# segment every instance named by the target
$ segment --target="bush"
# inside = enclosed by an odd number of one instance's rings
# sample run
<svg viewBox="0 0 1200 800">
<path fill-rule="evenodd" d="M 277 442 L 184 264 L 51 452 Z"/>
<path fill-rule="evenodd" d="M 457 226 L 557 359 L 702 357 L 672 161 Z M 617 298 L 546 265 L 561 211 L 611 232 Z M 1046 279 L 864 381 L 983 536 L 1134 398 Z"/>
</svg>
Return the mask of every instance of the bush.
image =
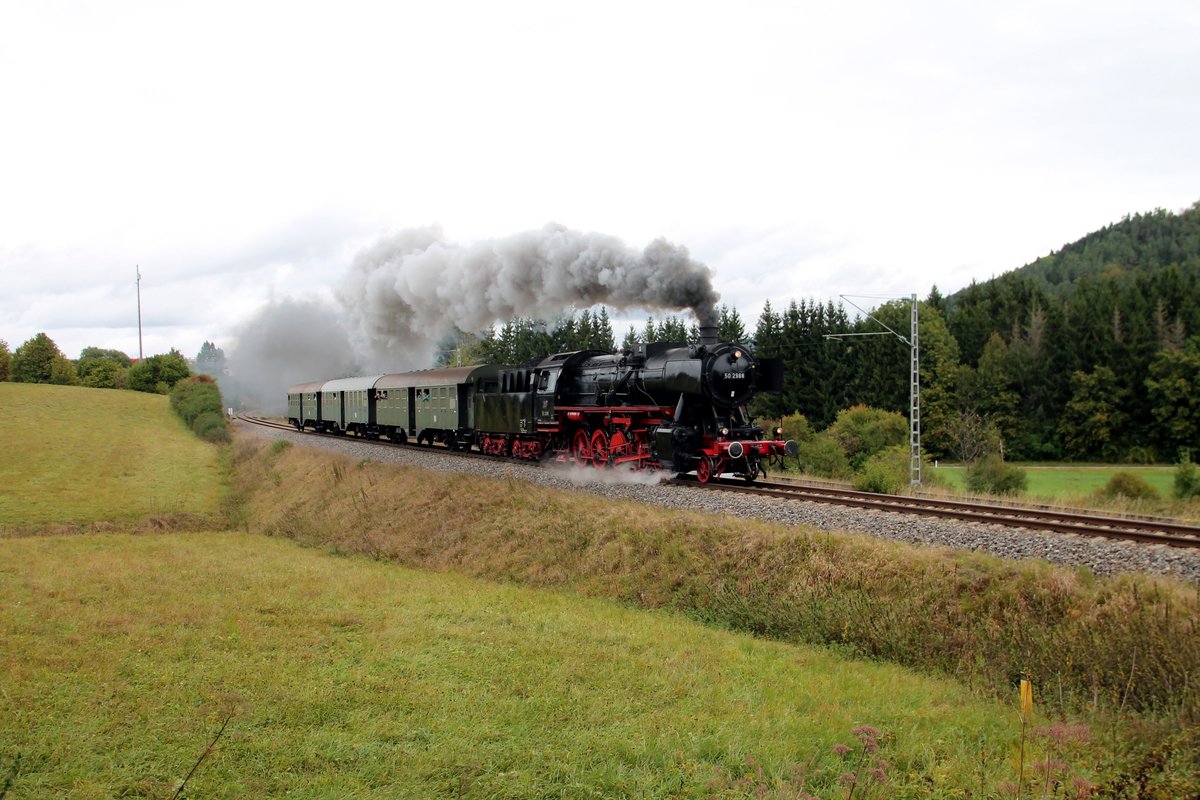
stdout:
<svg viewBox="0 0 1200 800">
<path fill-rule="evenodd" d="M 138 361 L 131 366 L 127 377 L 129 388 L 138 391 L 166 394 L 180 381 L 186 379 L 191 373 L 184 356 L 173 348 L 169 353 L 156 355 Z"/>
<path fill-rule="evenodd" d="M 223 403 L 218 386 L 209 376 L 202 375 L 179 381 L 170 394 L 171 407 L 190 427 L 203 412 L 214 412 L 220 415 L 223 411 Z"/>
<path fill-rule="evenodd" d="M 1174 477 L 1174 493 L 1177 498 L 1182 500 L 1200 496 L 1200 470 L 1190 460 L 1186 459 L 1177 465 Z"/>
<path fill-rule="evenodd" d="M 209 442 L 226 442 L 230 439 L 227 425 L 223 414 L 207 411 L 199 415 L 193 423 L 192 428 L 196 435 Z"/>
<path fill-rule="evenodd" d="M 179 381 L 170 392 L 170 403 L 173 409 L 196 434 L 207 441 L 218 442 L 228 441 L 229 436 L 224 415 L 224 406 L 218 386 L 209 376 L 201 375 Z"/>
<path fill-rule="evenodd" d="M 1096 494 L 1105 499 L 1125 498 L 1130 499 L 1158 499 L 1158 492 L 1141 477 L 1130 472 L 1120 471 L 1113 475 L 1105 485 Z"/>
<path fill-rule="evenodd" d="M 846 455 L 838 443 L 829 437 L 822 435 L 798 444 L 798 452 L 797 461 L 802 471 L 815 476 L 837 479 L 848 479 L 853 473 Z"/>
<path fill-rule="evenodd" d="M 124 389 L 128 388 L 128 369 L 111 360 L 92 359 L 93 363 L 88 365 L 86 370 L 81 366 L 79 370 L 81 374 L 80 383 L 84 386 L 94 388 L 101 388 Z"/>
<path fill-rule="evenodd" d="M 901 414 L 861 405 L 857 405 L 838 413 L 836 421 L 822 434 L 831 438 L 839 444 L 850 464 L 855 470 L 860 469 L 871 456 L 891 446 L 903 444 L 909 436 L 908 422 Z"/>
<path fill-rule="evenodd" d="M 799 413 L 784 416 L 780 423 L 783 430 L 783 438 L 794 440 L 798 443 L 810 441 L 816 436 L 810 423 L 804 415 Z"/>
<path fill-rule="evenodd" d="M 965 486 L 970 492 L 1003 495 L 1019 494 L 1027 489 L 1027 477 L 1024 470 L 1006 463 L 997 455 L 988 455 L 968 465 L 965 471 Z"/>
<path fill-rule="evenodd" d="M 894 446 L 871 457 L 865 464 L 863 469 L 853 480 L 854 487 L 861 491 L 886 494 L 895 494 L 911 484 L 911 465 L 909 448 L 902 446 Z"/>
</svg>

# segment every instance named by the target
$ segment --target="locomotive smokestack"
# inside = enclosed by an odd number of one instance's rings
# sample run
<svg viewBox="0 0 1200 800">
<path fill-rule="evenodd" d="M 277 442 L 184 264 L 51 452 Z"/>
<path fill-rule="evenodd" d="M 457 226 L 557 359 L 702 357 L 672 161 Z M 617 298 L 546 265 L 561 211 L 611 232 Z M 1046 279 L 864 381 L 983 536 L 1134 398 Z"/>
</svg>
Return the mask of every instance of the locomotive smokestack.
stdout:
<svg viewBox="0 0 1200 800">
<path fill-rule="evenodd" d="M 700 343 L 704 345 L 713 345 L 718 343 L 718 326 L 701 326 L 699 329 Z"/>
</svg>

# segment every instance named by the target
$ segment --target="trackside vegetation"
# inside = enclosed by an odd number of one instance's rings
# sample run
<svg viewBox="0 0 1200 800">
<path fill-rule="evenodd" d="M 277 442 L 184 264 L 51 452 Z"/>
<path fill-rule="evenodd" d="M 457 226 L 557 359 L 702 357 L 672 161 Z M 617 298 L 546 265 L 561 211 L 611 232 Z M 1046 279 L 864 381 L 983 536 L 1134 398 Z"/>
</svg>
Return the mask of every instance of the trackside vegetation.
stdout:
<svg viewBox="0 0 1200 800">
<path fill-rule="evenodd" d="M 366 462 L 358 463 L 302 448 L 270 447 L 244 441 L 235 447 L 235 486 L 250 529 L 341 552 L 360 553 L 413 566 L 615 598 L 649 608 L 667 608 L 703 621 L 784 640 L 826 645 L 852 656 L 886 660 L 952 676 L 1003 698 L 1022 672 L 1054 691 L 1047 700 L 1060 711 L 1133 711 L 1191 726 L 1200 718 L 1200 598 L 1192 586 L 1141 577 L 1098 578 L 1088 573 L 952 550 L 920 549 L 863 536 L 819 533 L 714 516 L 669 511 L 535 486 L 517 479 L 501 482 L 471 476 L 430 474 Z"/>
<path fill-rule="evenodd" d="M 228 427 L 225 419 L 224 406 L 219 388 L 214 379 L 207 375 L 198 375 L 179 381 L 170 392 L 170 403 L 172 408 L 197 436 L 209 442 L 224 442 L 229 441 Z"/>
</svg>

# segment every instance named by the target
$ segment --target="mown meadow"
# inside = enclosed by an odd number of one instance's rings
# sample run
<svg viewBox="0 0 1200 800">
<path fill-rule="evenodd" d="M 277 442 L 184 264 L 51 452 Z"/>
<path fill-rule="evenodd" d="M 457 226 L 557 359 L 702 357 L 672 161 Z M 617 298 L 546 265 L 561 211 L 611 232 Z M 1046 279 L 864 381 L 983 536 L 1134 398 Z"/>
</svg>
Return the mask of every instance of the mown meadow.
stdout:
<svg viewBox="0 0 1200 800">
<path fill-rule="evenodd" d="M 145 523 L 212 522 L 218 515 L 228 471 L 224 453 L 185 433 L 185 428 L 162 396 L 131 392 L 109 392 L 73 386 L 0 382 L 0 450 L 0 530 L 26 530 L 106 523 Z"/>
<path fill-rule="evenodd" d="M 111 504 L 96 503 L 90 526 L 85 502 L 58 528 L 32 512 L 68 465 L 6 496 L 15 519 L 0 542 L 0 797 L 670 797 L 1187 797 L 1198 792 L 1197 588 L 1139 578 L 1108 580 L 1039 565 L 910 548 L 854 535 L 783 529 L 546 489 L 520 481 L 445 475 L 358 461 L 242 435 L 231 450 L 204 444 L 214 459 L 180 467 L 201 497 L 216 497 L 223 524 L 185 528 L 146 523 L 178 509 L 150 507 L 125 523 Z M 141 449 L 186 449 L 192 435 L 175 420 L 138 407 Z M 1034 681 L 1035 705 L 1022 731 L 1016 683 L 1024 670 Z M 97 473 L 97 498 L 116 493 L 124 475 Z M 64 461 L 90 434 L 67 427 Z M 14 460 L 47 457 L 13 449 Z"/>
<path fill-rule="evenodd" d="M 881 731 L 880 757 L 892 782 L 928 781 L 941 793 L 963 785 L 990 787 L 1005 777 L 1015 730 L 1006 706 L 977 697 L 948 679 L 932 679 L 892 665 L 847 660 L 828 650 L 799 647 L 711 629 L 671 614 L 637 611 L 618 603 L 503 585 L 452 574 L 416 571 L 366 559 L 338 557 L 284 540 L 234 533 L 19 538 L 5 542 L 3 640 L 6 701 L 0 715 L 0 768 L 22 755 L 13 797 L 169 797 L 226 719 L 229 727 L 190 785 L 197 797 L 353 796 L 707 796 L 763 767 L 762 784 L 780 793 L 800 786 L 834 796 L 846 768 L 834 745 L 857 745 L 852 729 L 867 723 Z"/>
</svg>

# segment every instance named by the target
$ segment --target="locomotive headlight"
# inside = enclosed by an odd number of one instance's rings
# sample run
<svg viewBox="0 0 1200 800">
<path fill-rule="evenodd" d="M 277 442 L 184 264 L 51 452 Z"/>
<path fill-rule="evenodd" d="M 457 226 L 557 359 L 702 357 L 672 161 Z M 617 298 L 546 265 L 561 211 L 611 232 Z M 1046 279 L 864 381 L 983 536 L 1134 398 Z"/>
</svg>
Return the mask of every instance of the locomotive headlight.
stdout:
<svg viewBox="0 0 1200 800">
<path fill-rule="evenodd" d="M 773 434 L 778 437 L 782 436 L 783 430 L 781 426 L 776 426 L 773 431 Z"/>
<path fill-rule="evenodd" d="M 730 429 L 726 427 L 722 427 L 720 431 L 721 435 L 726 437 L 730 434 Z"/>
</svg>

